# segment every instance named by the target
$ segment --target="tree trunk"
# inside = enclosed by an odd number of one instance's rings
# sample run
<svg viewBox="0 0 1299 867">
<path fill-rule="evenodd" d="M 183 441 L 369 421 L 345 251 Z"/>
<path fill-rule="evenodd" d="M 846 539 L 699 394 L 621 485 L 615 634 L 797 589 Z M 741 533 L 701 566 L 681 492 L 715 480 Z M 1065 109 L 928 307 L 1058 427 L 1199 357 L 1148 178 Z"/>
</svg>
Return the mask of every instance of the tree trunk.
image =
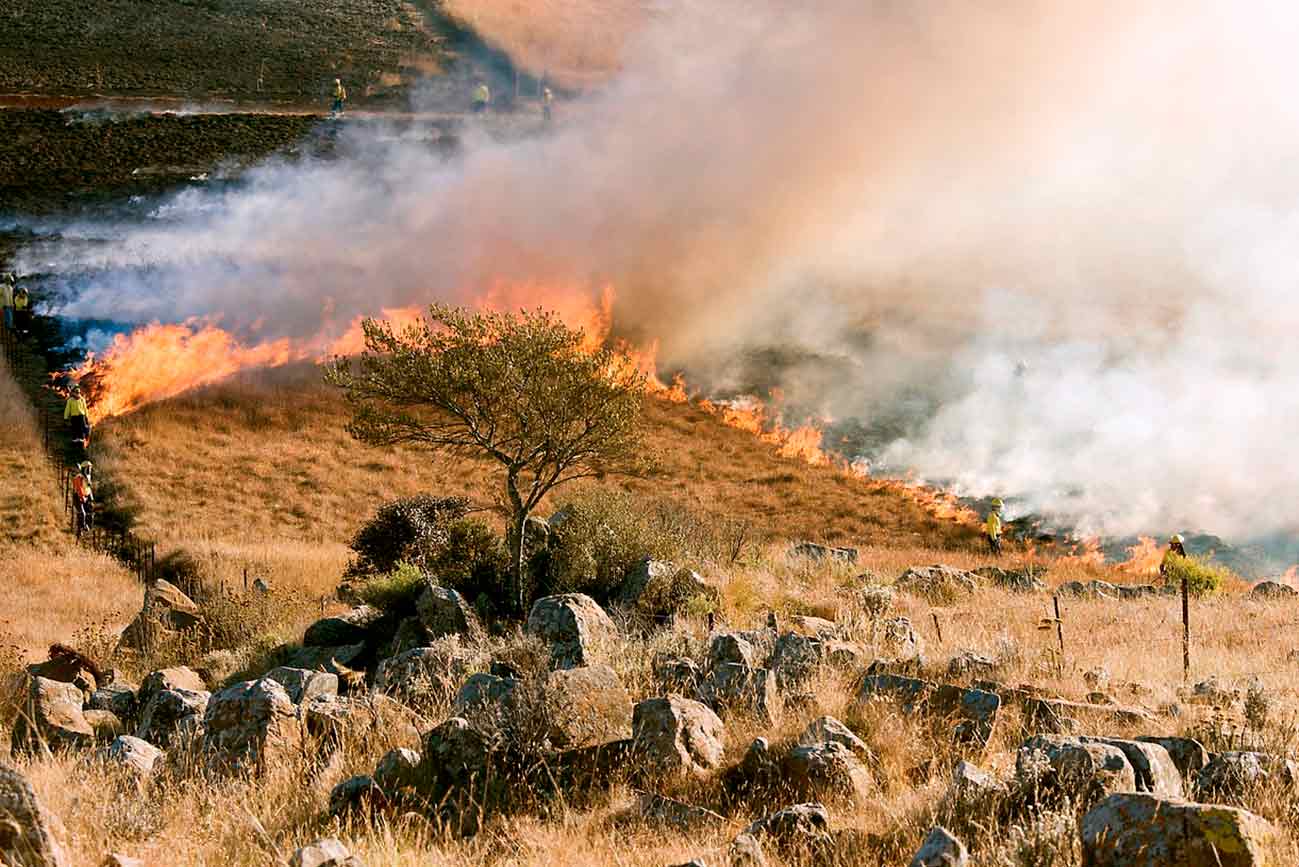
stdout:
<svg viewBox="0 0 1299 867">
<path fill-rule="evenodd" d="M 526 616 L 526 569 L 525 565 L 526 527 L 529 514 L 519 493 L 517 483 L 517 471 L 512 469 L 507 473 L 507 492 L 513 511 L 512 519 L 513 523 L 512 554 L 512 566 L 514 585 L 514 597 L 513 602 L 520 616 Z"/>
</svg>

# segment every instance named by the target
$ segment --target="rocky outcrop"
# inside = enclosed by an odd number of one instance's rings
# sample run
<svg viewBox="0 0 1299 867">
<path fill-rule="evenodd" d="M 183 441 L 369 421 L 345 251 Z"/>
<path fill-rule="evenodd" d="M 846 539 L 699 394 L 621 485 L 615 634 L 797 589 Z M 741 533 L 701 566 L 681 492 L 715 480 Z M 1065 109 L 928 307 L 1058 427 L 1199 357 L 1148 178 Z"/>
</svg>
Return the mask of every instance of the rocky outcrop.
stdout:
<svg viewBox="0 0 1299 867">
<path fill-rule="evenodd" d="M 952 724 L 952 734 L 955 740 L 986 744 L 993 733 L 1001 705 L 1001 698 L 995 692 L 974 688 L 967 689 L 947 684 L 934 684 L 921 679 L 889 674 L 868 674 L 864 679 L 858 699 L 865 701 L 878 696 L 890 698 L 898 702 L 906 713 L 923 713 Z"/>
<path fill-rule="evenodd" d="M 196 692 L 207 692 L 207 685 L 198 673 L 184 665 L 149 672 L 141 683 L 138 695 L 138 700 L 141 707 L 145 706 L 153 696 L 160 691 L 181 689 Z"/>
<path fill-rule="evenodd" d="M 143 708 L 136 731 L 136 736 L 157 746 L 167 748 L 178 742 L 201 733 L 203 719 L 210 696 L 208 692 L 179 688 L 162 690 L 153 694 Z"/>
<path fill-rule="evenodd" d="M 1062 796 L 1070 798 L 1075 805 L 1090 806 L 1113 793 L 1137 791 L 1135 771 L 1120 748 L 1106 744 L 1082 741 L 1076 738 L 1040 734 L 1026 741 L 1017 753 L 1016 774 L 1020 786 L 1038 800 Z"/>
<path fill-rule="evenodd" d="M 374 674 L 374 686 L 377 691 L 400 697 L 410 697 L 431 693 L 449 693 L 471 672 L 472 662 L 467 654 L 445 646 L 433 646 L 416 648 L 380 662 Z"/>
<path fill-rule="evenodd" d="M 969 854 L 964 844 L 950 832 L 941 826 L 935 826 L 929 833 L 910 863 L 910 867 L 965 867 L 969 862 Z"/>
<path fill-rule="evenodd" d="M 550 724 L 549 741 L 552 747 L 563 750 L 591 747 L 631 738 L 633 710 L 631 698 L 614 670 L 604 664 L 552 671 L 545 681 L 545 701 Z"/>
<path fill-rule="evenodd" d="M 541 639 L 550 648 L 552 668 L 574 668 L 598 662 L 599 646 L 615 634 L 616 630 L 610 618 L 596 602 L 584 594 L 566 594 L 541 598 L 532 606 L 524 631 Z"/>
<path fill-rule="evenodd" d="M 871 776 L 858 757 L 846 746 L 839 742 L 831 741 L 792 748 L 781 762 L 781 769 L 785 782 L 797 798 L 833 802 L 842 801 L 854 804 L 865 804 L 873 787 Z"/>
<path fill-rule="evenodd" d="M 357 858 L 339 841 L 333 838 L 326 838 L 297 849 L 290 858 L 289 867 L 364 867 L 363 863 Z"/>
<path fill-rule="evenodd" d="M 720 590 L 715 586 L 710 584 L 694 571 L 676 568 L 673 564 L 645 558 L 628 573 L 619 591 L 618 601 L 622 606 L 648 617 L 663 619 L 689 610 L 692 605 L 700 605 L 711 610 L 720 601 Z"/>
<path fill-rule="evenodd" d="M 86 710 L 105 710 L 113 713 L 126 724 L 133 725 L 137 717 L 139 706 L 135 688 L 127 683 L 112 682 L 100 687 L 91 694 L 85 705 Z"/>
<path fill-rule="evenodd" d="M 338 694 L 339 680 L 337 674 L 286 667 L 278 667 L 268 672 L 265 676 L 281 685 L 285 690 L 291 702 L 296 705 L 301 705 L 321 696 L 334 696 Z"/>
<path fill-rule="evenodd" d="M 142 610 L 123 632 L 121 640 L 125 648 L 144 649 L 151 647 L 158 641 L 176 633 L 191 630 L 202 622 L 201 608 L 178 588 L 166 581 L 159 578 L 146 588 Z"/>
<path fill-rule="evenodd" d="M 204 717 L 204 747 L 224 765 L 239 768 L 263 768 L 296 752 L 301 742 L 301 729 L 296 708 L 282 685 L 273 679 L 263 679 L 235 684 L 211 696 Z"/>
<path fill-rule="evenodd" d="M 632 726 L 634 749 L 652 771 L 671 774 L 679 773 L 701 775 L 720 766 L 724 751 L 724 726 L 719 717 L 708 707 L 698 702 L 677 696 L 644 700 L 634 707 Z"/>
<path fill-rule="evenodd" d="M 1158 744 L 1123 739 L 1081 736 L 1078 740 L 1083 743 L 1092 742 L 1106 744 L 1120 749 L 1133 769 L 1137 791 L 1148 792 L 1165 797 L 1180 798 L 1185 795 L 1182 775 L 1168 752 Z"/>
<path fill-rule="evenodd" d="M 1225 806 L 1197 804 L 1143 793 L 1111 794 L 1083 817 L 1080 828 L 1084 862 L 1089 867 L 1164 867 L 1171 864 L 1180 867 L 1262 867 L 1266 862 L 1264 847 L 1273 830 L 1266 821 L 1244 810 Z"/>
<path fill-rule="evenodd" d="M 818 803 L 806 803 L 785 808 L 752 823 L 743 833 L 757 841 L 764 848 L 769 846 L 788 860 L 822 863 L 829 861 L 833 851 L 833 839 L 830 833 L 829 816 L 825 807 Z"/>
<path fill-rule="evenodd" d="M 818 561 L 829 561 L 850 564 L 857 562 L 859 554 L 857 549 L 846 547 L 833 547 L 806 541 L 795 543 L 791 548 L 791 555 Z"/>
<path fill-rule="evenodd" d="M 1020 593 L 1032 593 L 1045 591 L 1046 585 L 1042 579 L 1047 571 L 1044 567 L 1033 566 L 1017 569 L 1007 569 L 995 566 L 986 566 L 972 570 L 971 574 L 977 577 L 989 586 Z"/>
<path fill-rule="evenodd" d="M 472 639 L 483 635 L 483 629 L 475 611 L 458 591 L 433 584 L 429 584 L 417 599 L 417 611 L 420 624 L 431 639 L 454 635 Z"/>
<path fill-rule="evenodd" d="M 780 707 L 776 686 L 776 679 L 770 670 L 763 668 L 753 668 L 737 663 L 722 663 L 711 670 L 701 687 L 701 691 L 708 704 L 721 713 L 736 711 L 753 715 L 768 724 L 775 721 Z"/>
<path fill-rule="evenodd" d="M 895 582 L 895 587 L 900 591 L 923 598 L 933 604 L 950 604 L 960 599 L 969 597 L 978 587 L 978 578 L 971 573 L 948 566 L 939 564 L 931 566 L 913 567 L 906 570 Z"/>
<path fill-rule="evenodd" d="M 54 832 L 59 825 L 58 819 L 47 811 L 24 776 L 7 763 L 0 761 L 0 861 L 18 867 L 67 867 L 71 864 Z"/>
<path fill-rule="evenodd" d="M 420 762 L 414 773 L 416 791 L 427 802 L 438 806 L 441 819 L 451 832 L 470 835 L 476 831 L 483 816 L 501 803 L 511 787 L 498 765 L 497 747 L 492 738 L 476 729 L 464 718 L 453 717 L 430 731 L 423 743 Z"/>
<path fill-rule="evenodd" d="M 834 717 L 826 715 L 812 721 L 798 737 L 797 744 L 805 746 L 833 742 L 841 744 L 863 761 L 870 761 L 871 752 L 868 746 L 843 723 Z"/>
<path fill-rule="evenodd" d="M 1250 791 L 1265 785 L 1292 792 L 1299 778 L 1299 770 L 1294 762 L 1285 758 L 1257 752 L 1229 751 L 1212 755 L 1211 759 L 1196 777 L 1195 796 L 1198 801 L 1218 801 L 1228 803 L 1239 803 Z"/>
<path fill-rule="evenodd" d="M 304 633 L 302 644 L 306 647 L 331 647 L 356 644 L 364 644 L 372 638 L 372 633 L 385 618 L 384 612 L 368 605 L 360 605 L 344 613 L 320 619 L 310 625 Z"/>
<path fill-rule="evenodd" d="M 38 677 L 29 677 L 26 698 L 13 725 L 11 736 L 11 750 L 16 753 L 27 752 L 60 751 L 91 746 L 94 742 L 95 733 L 82 711 L 83 693 L 77 685 Z"/>
<path fill-rule="evenodd" d="M 421 759 L 420 752 L 407 748 L 397 748 L 386 753 L 377 764 L 373 776 L 374 782 L 387 793 L 393 793 L 403 788 L 414 786 L 416 782 L 416 774 Z"/>
<path fill-rule="evenodd" d="M 1291 599 L 1299 597 L 1299 591 L 1290 585 L 1272 581 L 1263 581 L 1253 586 L 1250 592 L 1250 597 L 1273 600 L 1284 599 Z"/>
<path fill-rule="evenodd" d="M 123 735 L 116 738 L 104 751 L 103 755 L 109 761 L 127 768 L 140 777 L 147 777 L 153 773 L 156 763 L 163 755 L 162 750 L 135 736 Z"/>
<path fill-rule="evenodd" d="M 1164 748 L 1185 781 L 1193 781 L 1200 771 L 1209 761 L 1209 754 L 1201 743 L 1191 738 L 1142 736 L 1136 739 L 1140 742 L 1156 744 Z"/>
</svg>

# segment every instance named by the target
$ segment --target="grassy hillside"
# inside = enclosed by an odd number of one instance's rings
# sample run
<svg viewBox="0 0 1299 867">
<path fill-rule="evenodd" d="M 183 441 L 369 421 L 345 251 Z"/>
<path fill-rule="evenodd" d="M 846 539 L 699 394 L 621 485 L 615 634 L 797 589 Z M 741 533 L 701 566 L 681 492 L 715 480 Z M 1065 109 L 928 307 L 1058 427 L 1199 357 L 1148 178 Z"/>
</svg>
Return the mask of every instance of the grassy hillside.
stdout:
<svg viewBox="0 0 1299 867">
<path fill-rule="evenodd" d="M 493 510 L 500 480 L 494 464 L 402 448 L 375 449 L 354 442 L 344 429 L 349 416 L 339 394 L 323 385 L 314 366 L 260 373 L 153 405 L 102 425 L 97 440 L 101 464 L 137 496 L 143 533 L 175 545 L 212 554 L 219 570 L 232 580 L 247 566 L 319 595 L 331 591 L 347 559 L 345 543 L 378 505 L 389 499 L 423 492 L 466 496 L 483 509 Z M 801 538 L 847 544 L 945 548 L 966 546 L 972 535 L 970 528 L 933 518 L 915 500 L 894 487 L 851 478 L 835 470 L 780 457 L 748 433 L 724 425 L 699 409 L 651 399 L 646 402 L 647 444 L 658 466 L 647 478 L 608 480 L 605 484 L 646 498 L 669 498 L 703 513 L 745 523 L 754 545 Z M 542 509 L 547 511 L 575 489 L 561 489 Z"/>
<path fill-rule="evenodd" d="M 411 3 L 398 0 L 154 0 L 9 0 L 0 7 L 0 93 L 155 94 L 323 101 L 334 76 L 343 77 L 356 98 L 377 94 L 439 67 L 444 59 L 436 17 L 428 18 Z"/>
</svg>

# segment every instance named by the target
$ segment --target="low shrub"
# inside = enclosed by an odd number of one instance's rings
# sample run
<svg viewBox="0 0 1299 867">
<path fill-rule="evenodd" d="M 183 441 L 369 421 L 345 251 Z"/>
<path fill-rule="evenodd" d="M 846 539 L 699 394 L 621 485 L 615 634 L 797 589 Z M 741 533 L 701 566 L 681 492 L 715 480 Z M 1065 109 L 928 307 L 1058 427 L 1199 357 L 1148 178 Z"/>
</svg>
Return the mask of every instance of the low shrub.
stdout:
<svg viewBox="0 0 1299 867">
<path fill-rule="evenodd" d="M 361 527 L 349 545 L 357 556 L 347 571 L 352 575 L 382 574 L 392 572 L 402 560 L 425 570 L 448 543 L 448 526 L 467 515 L 469 504 L 465 498 L 421 495 L 389 502 L 380 507 L 372 518 Z"/>
<path fill-rule="evenodd" d="M 1210 595 L 1222 589 L 1224 585 L 1239 579 L 1228 568 L 1201 558 L 1170 554 L 1166 561 L 1165 580 L 1174 587 L 1180 587 L 1182 580 L 1186 579 L 1189 593 L 1199 596 Z"/>
<path fill-rule="evenodd" d="M 361 602 L 384 611 L 412 611 L 418 598 L 425 585 L 423 572 L 415 565 L 407 561 L 399 561 L 391 572 L 371 577 L 357 588 L 357 595 Z"/>
<path fill-rule="evenodd" d="M 462 518 L 447 525 L 444 543 L 432 554 L 426 567 L 427 572 L 436 583 L 456 590 L 471 601 L 485 595 L 495 603 L 501 601 L 508 585 L 509 563 L 503 540 L 486 524 L 476 519 Z"/>
<path fill-rule="evenodd" d="M 567 501 L 553 519 L 549 561 L 545 591 L 551 593 L 584 592 L 603 604 L 616 594 L 628 570 L 646 556 L 667 560 L 681 553 L 673 538 L 653 521 L 649 512 L 629 495 L 603 492 Z"/>
</svg>

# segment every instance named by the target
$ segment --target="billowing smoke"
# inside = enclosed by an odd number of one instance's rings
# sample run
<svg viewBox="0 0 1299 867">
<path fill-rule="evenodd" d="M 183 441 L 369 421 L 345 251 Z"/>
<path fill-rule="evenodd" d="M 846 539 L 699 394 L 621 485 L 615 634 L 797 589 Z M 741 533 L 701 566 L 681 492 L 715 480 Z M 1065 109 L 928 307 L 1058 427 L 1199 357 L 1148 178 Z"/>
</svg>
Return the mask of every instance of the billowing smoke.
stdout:
<svg viewBox="0 0 1299 867">
<path fill-rule="evenodd" d="M 789 3 L 686 3 L 658 10 L 626 53 L 621 75 L 544 135 L 499 142 L 482 135 L 451 160 L 397 134 L 344 133 L 342 160 L 268 164 L 221 192 L 187 191 L 145 224 L 81 228 L 111 242 L 29 250 L 25 266 L 62 272 L 69 316 L 141 321 L 208 316 L 248 340 L 317 335 L 384 307 L 476 298 L 498 285 L 534 287 L 503 300 L 546 306 L 549 291 L 592 293 L 607 282 L 617 289 L 616 323 L 629 337 L 660 340 L 661 362 L 711 390 L 780 384 L 793 402 L 845 424 L 877 467 L 908 469 L 972 495 L 999 494 L 1092 531 L 1116 534 L 1198 528 L 1237 538 L 1289 531 L 1296 522 L 1299 474 L 1284 457 L 1299 428 L 1299 365 L 1286 348 L 1299 323 L 1299 107 L 1290 84 L 1299 79 L 1299 9 L 1281 0 L 1259 0 L 1246 10 L 1224 0 L 1041 0 Z"/>
</svg>

